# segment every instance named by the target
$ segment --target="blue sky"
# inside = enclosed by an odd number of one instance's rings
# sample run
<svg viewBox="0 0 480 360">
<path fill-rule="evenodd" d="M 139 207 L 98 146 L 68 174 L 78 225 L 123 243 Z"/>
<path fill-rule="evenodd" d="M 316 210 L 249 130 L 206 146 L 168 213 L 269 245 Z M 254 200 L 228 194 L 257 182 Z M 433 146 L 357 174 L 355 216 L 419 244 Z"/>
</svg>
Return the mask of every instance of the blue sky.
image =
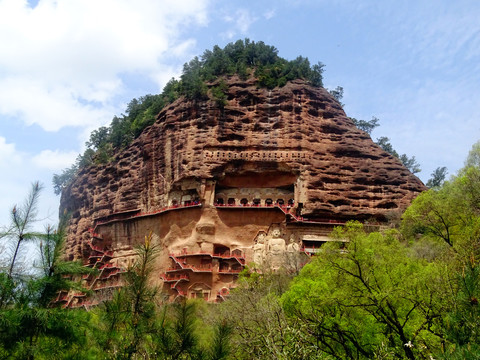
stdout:
<svg viewBox="0 0 480 360">
<path fill-rule="evenodd" d="M 179 76 L 184 63 L 205 50 L 247 37 L 277 47 L 281 56 L 291 60 L 299 55 L 308 57 L 313 64 L 319 61 L 325 64 L 324 83 L 328 89 L 343 86 L 345 110 L 348 116 L 367 120 L 376 115 L 382 125 L 372 133 L 372 139 L 387 135 L 398 152 L 417 157 L 423 171 L 417 175 L 425 182 L 437 166 L 447 166 L 451 175 L 461 168 L 470 148 L 480 137 L 480 2 L 473 0 L 405 0 L 335 0 L 249 1 L 187 0 L 0 0 L 0 156 L 0 225 L 8 223 L 8 211 L 16 203 L 22 203 L 32 181 L 40 180 L 45 186 L 40 205 L 42 222 L 55 223 L 58 215 L 59 198 L 52 193 L 51 176 L 73 163 L 92 130 L 110 122 L 113 116 L 121 114 L 131 99 L 150 93 L 159 93 L 170 78 Z"/>
</svg>

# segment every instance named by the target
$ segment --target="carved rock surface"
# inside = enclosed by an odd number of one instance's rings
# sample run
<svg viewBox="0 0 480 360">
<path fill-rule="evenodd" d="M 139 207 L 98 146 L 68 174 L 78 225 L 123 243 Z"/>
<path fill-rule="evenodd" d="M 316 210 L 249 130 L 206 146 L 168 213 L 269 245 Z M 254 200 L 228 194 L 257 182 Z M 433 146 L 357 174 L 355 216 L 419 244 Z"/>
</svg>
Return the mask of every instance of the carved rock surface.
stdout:
<svg viewBox="0 0 480 360">
<path fill-rule="evenodd" d="M 258 215 L 246 215 L 235 223 L 225 222 L 215 206 L 219 202 L 258 202 L 262 205 L 273 203 L 280 199 L 285 202 L 291 200 L 292 212 L 303 219 L 320 222 L 375 219 L 383 222 L 392 212 L 403 210 L 417 194 L 426 189 L 421 181 L 404 167 L 399 160 L 384 151 L 372 141 L 368 134 L 356 128 L 335 99 L 324 88 L 314 88 L 299 80 L 290 82 L 284 87 L 271 90 L 256 87 L 253 79 L 243 81 L 234 76 L 225 80 L 227 84 L 227 103 L 222 109 L 214 100 L 190 101 L 181 98 L 163 109 L 154 125 L 150 126 L 127 148 L 117 154 L 111 163 L 82 169 L 72 184 L 63 191 L 60 212 L 67 211 L 72 215 L 68 230 L 67 253 L 70 258 L 87 258 L 88 250 L 85 245 L 97 220 L 118 221 L 102 234 L 104 246 L 119 250 L 143 239 L 133 225 L 130 215 L 153 212 L 170 205 L 199 202 L 202 206 L 182 216 L 167 215 L 162 221 L 169 222 L 167 231 L 158 231 L 158 240 L 167 249 L 178 239 L 180 249 L 183 239 L 194 238 L 189 234 L 194 233 L 196 243 L 200 249 L 203 242 L 216 242 L 215 238 L 231 231 L 245 231 L 252 245 L 256 232 L 269 229 L 252 225 Z M 134 223 L 146 230 L 154 227 L 141 222 L 138 215 Z M 272 215 L 270 221 L 274 220 L 285 215 Z M 117 240 L 118 235 L 129 239 L 121 242 Z M 284 236 L 291 235 L 284 226 Z"/>
</svg>

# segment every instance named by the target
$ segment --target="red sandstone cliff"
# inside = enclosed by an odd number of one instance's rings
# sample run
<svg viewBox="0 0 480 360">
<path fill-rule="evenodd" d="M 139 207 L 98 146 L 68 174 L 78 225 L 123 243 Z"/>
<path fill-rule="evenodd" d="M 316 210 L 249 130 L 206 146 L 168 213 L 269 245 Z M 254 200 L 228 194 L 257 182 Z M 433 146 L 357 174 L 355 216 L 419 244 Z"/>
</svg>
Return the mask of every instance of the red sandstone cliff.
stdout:
<svg viewBox="0 0 480 360">
<path fill-rule="evenodd" d="M 253 80 L 245 81 L 233 77 L 226 80 L 228 87 L 228 102 L 222 110 L 214 101 L 187 101 L 181 98 L 162 110 L 155 124 L 146 129 L 129 147 L 117 154 L 110 164 L 83 168 L 71 185 L 62 192 L 61 211 L 67 210 L 71 215 L 66 252 L 73 258 L 82 257 L 83 243 L 89 238 L 88 231 L 96 219 L 117 213 L 141 211 L 148 212 L 179 201 L 186 196 L 199 198 L 206 208 L 215 201 L 217 196 L 225 196 L 225 203 L 234 189 L 251 188 L 277 189 L 291 194 L 297 214 L 309 219 L 384 219 L 392 211 L 404 209 L 414 196 L 425 189 L 424 185 L 395 158 L 373 143 L 369 135 L 356 128 L 347 117 L 337 101 L 324 89 L 310 87 L 300 80 L 291 82 L 284 87 L 271 90 L 257 88 Z"/>
</svg>

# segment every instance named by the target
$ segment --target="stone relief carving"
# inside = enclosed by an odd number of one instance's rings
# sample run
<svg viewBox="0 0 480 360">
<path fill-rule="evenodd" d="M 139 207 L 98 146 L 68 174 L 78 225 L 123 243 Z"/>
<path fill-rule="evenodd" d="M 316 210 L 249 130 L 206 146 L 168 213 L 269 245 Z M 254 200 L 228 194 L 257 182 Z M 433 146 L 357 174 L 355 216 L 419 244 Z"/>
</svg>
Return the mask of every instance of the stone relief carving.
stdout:
<svg viewBox="0 0 480 360">
<path fill-rule="evenodd" d="M 274 228 L 272 231 L 270 240 L 268 241 L 267 252 L 267 258 L 270 265 L 273 270 L 279 269 L 282 265 L 284 261 L 284 255 L 286 251 L 286 244 L 285 240 L 281 236 L 281 232 L 279 228 Z"/>
<path fill-rule="evenodd" d="M 291 253 L 295 253 L 299 251 L 300 247 L 296 239 L 294 234 L 291 234 L 289 239 L 289 243 L 287 246 L 287 252 Z"/>
<path fill-rule="evenodd" d="M 286 257 L 286 268 L 291 271 L 298 271 L 300 268 L 301 258 L 300 251 L 300 247 L 299 243 L 296 238 L 295 234 L 291 234 L 289 240 L 289 242 L 287 246 Z"/>
<path fill-rule="evenodd" d="M 264 232 L 260 232 L 257 236 L 257 237 L 253 246 L 253 260 L 255 264 L 259 266 L 263 265 L 265 258 L 265 236 L 266 236 Z"/>
</svg>

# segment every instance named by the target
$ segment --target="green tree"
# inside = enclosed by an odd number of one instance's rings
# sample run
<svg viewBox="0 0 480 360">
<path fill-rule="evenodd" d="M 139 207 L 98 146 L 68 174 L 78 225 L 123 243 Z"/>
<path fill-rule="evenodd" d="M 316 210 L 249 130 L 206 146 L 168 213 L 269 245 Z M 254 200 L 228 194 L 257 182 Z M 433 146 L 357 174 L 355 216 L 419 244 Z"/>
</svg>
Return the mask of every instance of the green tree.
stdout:
<svg viewBox="0 0 480 360">
<path fill-rule="evenodd" d="M 95 273 L 96 270 L 86 267 L 79 261 L 65 261 L 65 246 L 67 218 L 62 218 L 57 229 L 55 229 L 51 226 L 47 226 L 45 233 L 41 235 L 39 248 L 40 256 L 39 264 L 36 266 L 40 271 L 40 276 L 31 282 L 37 296 L 34 303 L 37 307 L 47 308 L 52 305 L 52 299 L 62 290 L 73 290 L 87 292 L 86 288 L 83 288 L 78 280 L 80 276 Z"/>
<path fill-rule="evenodd" d="M 91 134 L 90 135 L 89 141 L 86 142 L 86 146 L 93 149 L 94 150 L 101 148 L 108 141 L 109 129 L 103 126 L 96 130 L 93 130 Z"/>
<path fill-rule="evenodd" d="M 415 156 L 409 157 L 405 154 L 401 154 L 399 158 L 400 160 L 407 169 L 414 174 L 421 172 L 420 164 L 416 160 Z"/>
<path fill-rule="evenodd" d="M 159 329 L 155 334 L 153 338 L 155 352 L 164 356 L 162 357 L 169 360 L 182 359 L 191 359 L 200 358 L 205 355 L 198 345 L 198 338 L 195 331 L 196 325 L 195 309 L 196 309 L 195 303 L 189 302 L 185 299 L 181 300 L 169 307 L 165 307 L 159 323 Z M 170 315 L 168 310 L 172 310 Z"/>
<path fill-rule="evenodd" d="M 421 194 L 413 201 L 411 205 L 404 213 L 402 217 L 402 226 L 404 234 L 408 236 L 424 235 L 439 239 L 443 241 L 450 246 L 453 247 L 456 238 L 460 233 L 463 220 L 456 211 L 459 205 L 452 197 L 451 184 L 439 190 L 430 190 Z"/>
<path fill-rule="evenodd" d="M 402 226 L 407 236 L 426 235 L 443 241 L 456 250 L 462 249 L 463 244 L 474 240 L 477 235 L 478 219 L 480 212 L 480 169 L 473 167 L 469 167 L 460 170 L 458 175 L 453 177 L 450 181 L 445 181 L 442 186 L 433 188 L 421 194 L 414 200 L 404 213 L 402 219 Z M 456 242 L 459 246 L 455 247 Z"/>
<path fill-rule="evenodd" d="M 78 166 L 74 163 L 72 166 L 63 170 L 62 170 L 61 174 L 54 174 L 52 180 L 53 185 L 54 189 L 54 193 L 59 196 L 63 190 L 71 181 L 75 175 L 78 170 Z"/>
<path fill-rule="evenodd" d="M 414 200 L 403 216 L 401 229 L 404 235 L 411 241 L 420 237 L 424 239 L 429 238 L 440 243 L 446 244 L 453 250 L 441 260 L 446 270 L 444 286 L 438 288 L 446 304 L 448 309 L 443 316 L 443 329 L 446 341 L 442 352 L 437 351 L 436 358 L 453 359 L 480 359 L 480 341 L 477 330 L 480 325 L 480 310 L 477 302 L 480 297 L 480 267 L 478 263 L 480 256 L 480 248 L 478 240 L 480 235 L 480 216 L 478 202 L 480 191 L 480 169 L 474 165 L 465 167 L 459 171 L 458 175 L 420 195 Z M 465 162 L 471 165 L 476 162 Z"/>
<path fill-rule="evenodd" d="M 381 138 L 377 138 L 376 144 L 380 146 L 382 149 L 395 157 L 399 158 L 399 156 L 398 152 L 394 149 L 392 144 L 390 143 L 390 139 L 387 137 L 379 137 Z"/>
<path fill-rule="evenodd" d="M 444 309 L 442 300 L 437 296 L 436 289 L 442 278 L 441 269 L 434 263 L 429 263 L 412 255 L 407 247 L 399 242 L 395 233 L 383 234 L 377 233 L 365 234 L 359 223 L 348 223 L 344 229 L 336 229 L 336 237 L 349 240 L 345 248 L 341 248 L 338 243 L 327 244 L 311 263 L 306 265 L 282 299 L 285 309 L 290 316 L 297 318 L 306 326 L 305 331 L 318 345 L 321 351 L 336 358 L 349 359 L 372 359 L 385 347 L 393 354 L 393 358 L 415 359 L 428 357 L 432 350 L 440 347 L 442 336 L 439 320 Z"/>
<path fill-rule="evenodd" d="M 447 168 L 445 167 L 437 167 L 431 174 L 431 178 L 427 181 L 426 186 L 430 188 L 439 187 L 444 183 L 447 173 Z"/>
<path fill-rule="evenodd" d="M 38 182 L 34 182 L 32 186 L 31 190 L 26 200 L 22 206 L 15 205 L 10 212 L 11 224 L 0 232 L 0 238 L 5 238 L 13 241 L 14 248 L 14 252 L 11 258 L 10 265 L 8 271 L 8 277 L 11 277 L 14 272 L 18 254 L 21 247 L 25 242 L 29 242 L 37 240 L 41 237 L 41 233 L 33 230 L 34 224 L 38 221 L 37 217 L 38 211 L 37 207 L 42 185 Z"/>
<path fill-rule="evenodd" d="M 231 352 L 230 338 L 233 331 L 233 326 L 227 321 L 221 321 L 216 324 L 214 328 L 214 335 L 211 348 L 208 355 L 211 360 L 219 360 L 228 359 Z"/>
<path fill-rule="evenodd" d="M 450 294 L 449 310 L 445 317 L 445 327 L 446 337 L 452 345 L 448 346 L 443 356 L 447 359 L 480 359 L 480 335 L 478 332 L 480 325 L 480 311 L 479 307 L 480 289 L 480 264 L 472 251 L 469 258 L 460 262 L 461 268 L 454 272 L 454 276 L 451 279 L 451 288 L 454 292 Z"/>
<path fill-rule="evenodd" d="M 353 122 L 356 127 L 370 135 L 373 130 L 380 125 L 379 123 L 379 119 L 375 117 L 372 117 L 372 119 L 368 121 L 364 120 L 358 120 L 354 118 L 350 118 Z M 387 146 L 388 138 L 384 137 L 377 139 L 377 144 L 379 144 L 383 149 L 383 146 Z M 394 151 L 390 144 L 389 150 Z"/>
<path fill-rule="evenodd" d="M 290 319 L 286 316 L 280 301 L 281 295 L 287 290 L 293 275 L 289 273 L 281 271 L 273 273 L 265 269 L 260 273 L 247 268 L 241 274 L 237 286 L 226 301 L 219 305 L 214 316 L 218 318 L 220 322 L 228 319 L 232 325 L 232 330 L 230 344 L 233 358 L 238 359 L 324 359 L 322 355 L 318 353 L 318 348 L 313 344 L 308 342 L 304 335 L 299 329 L 302 325 L 294 319 Z M 235 314 L 233 320 L 231 314 Z"/>
<path fill-rule="evenodd" d="M 88 314 L 75 311 L 68 311 L 55 307 L 52 301 L 60 290 L 82 289 L 79 283 L 70 279 L 92 271 L 78 263 L 67 262 L 63 260 L 63 253 L 64 233 L 62 223 L 57 230 L 47 226 L 46 233 L 34 235 L 39 241 L 41 255 L 38 266 L 39 274 L 30 270 L 21 276 L 12 272 L 0 274 L 0 281 L 8 286 L 2 288 L 2 302 L 0 308 L 0 357 L 13 359 L 56 358 L 70 357 L 76 353 L 81 353 L 81 348 L 84 343 L 85 338 L 83 329 L 87 328 Z M 23 234 L 24 239 L 31 239 L 25 231 L 35 218 L 35 207 L 40 186 L 34 184 L 32 191 L 20 213 L 18 223 L 31 222 L 18 233 Z"/>
<path fill-rule="evenodd" d="M 314 86 L 319 87 L 323 87 L 323 73 L 325 70 L 325 66 L 323 63 L 319 62 L 318 63 L 312 66 L 312 72 L 309 79 L 311 85 Z"/>
<path fill-rule="evenodd" d="M 219 81 L 217 85 L 212 87 L 211 89 L 211 93 L 213 98 L 221 109 L 223 109 L 227 103 L 227 85 L 223 79 Z"/>
<path fill-rule="evenodd" d="M 329 90 L 329 92 L 340 104 L 343 108 L 344 104 L 340 101 L 343 99 L 344 90 L 343 87 L 339 86 L 338 86 L 333 90 Z"/>
<path fill-rule="evenodd" d="M 148 337 L 154 334 L 157 311 L 156 296 L 159 290 L 150 284 L 154 261 L 159 250 L 152 242 L 152 235 L 145 236 L 145 242 L 136 248 L 138 258 L 132 268 L 128 269 L 125 275 L 125 286 L 110 300 L 104 303 L 100 311 L 104 337 L 99 334 L 100 346 L 104 348 L 108 358 L 114 358 L 131 359 L 148 354 Z"/>
<path fill-rule="evenodd" d="M 475 167 L 480 168 L 480 141 L 479 141 L 472 145 L 472 148 L 469 153 L 465 162 L 465 168 Z"/>
<path fill-rule="evenodd" d="M 110 127 L 110 131 L 109 140 L 112 144 L 114 148 L 118 149 L 127 146 L 133 139 L 133 135 L 131 131 L 130 123 L 129 118 L 125 116 L 119 117 L 115 116 L 112 120 Z"/>
<path fill-rule="evenodd" d="M 416 161 L 415 156 L 409 157 L 405 154 L 400 155 L 393 147 L 388 137 L 381 137 L 377 139 L 376 144 L 380 146 L 383 150 L 389 153 L 400 160 L 407 169 L 414 174 L 421 171 L 419 163 Z"/>
</svg>

